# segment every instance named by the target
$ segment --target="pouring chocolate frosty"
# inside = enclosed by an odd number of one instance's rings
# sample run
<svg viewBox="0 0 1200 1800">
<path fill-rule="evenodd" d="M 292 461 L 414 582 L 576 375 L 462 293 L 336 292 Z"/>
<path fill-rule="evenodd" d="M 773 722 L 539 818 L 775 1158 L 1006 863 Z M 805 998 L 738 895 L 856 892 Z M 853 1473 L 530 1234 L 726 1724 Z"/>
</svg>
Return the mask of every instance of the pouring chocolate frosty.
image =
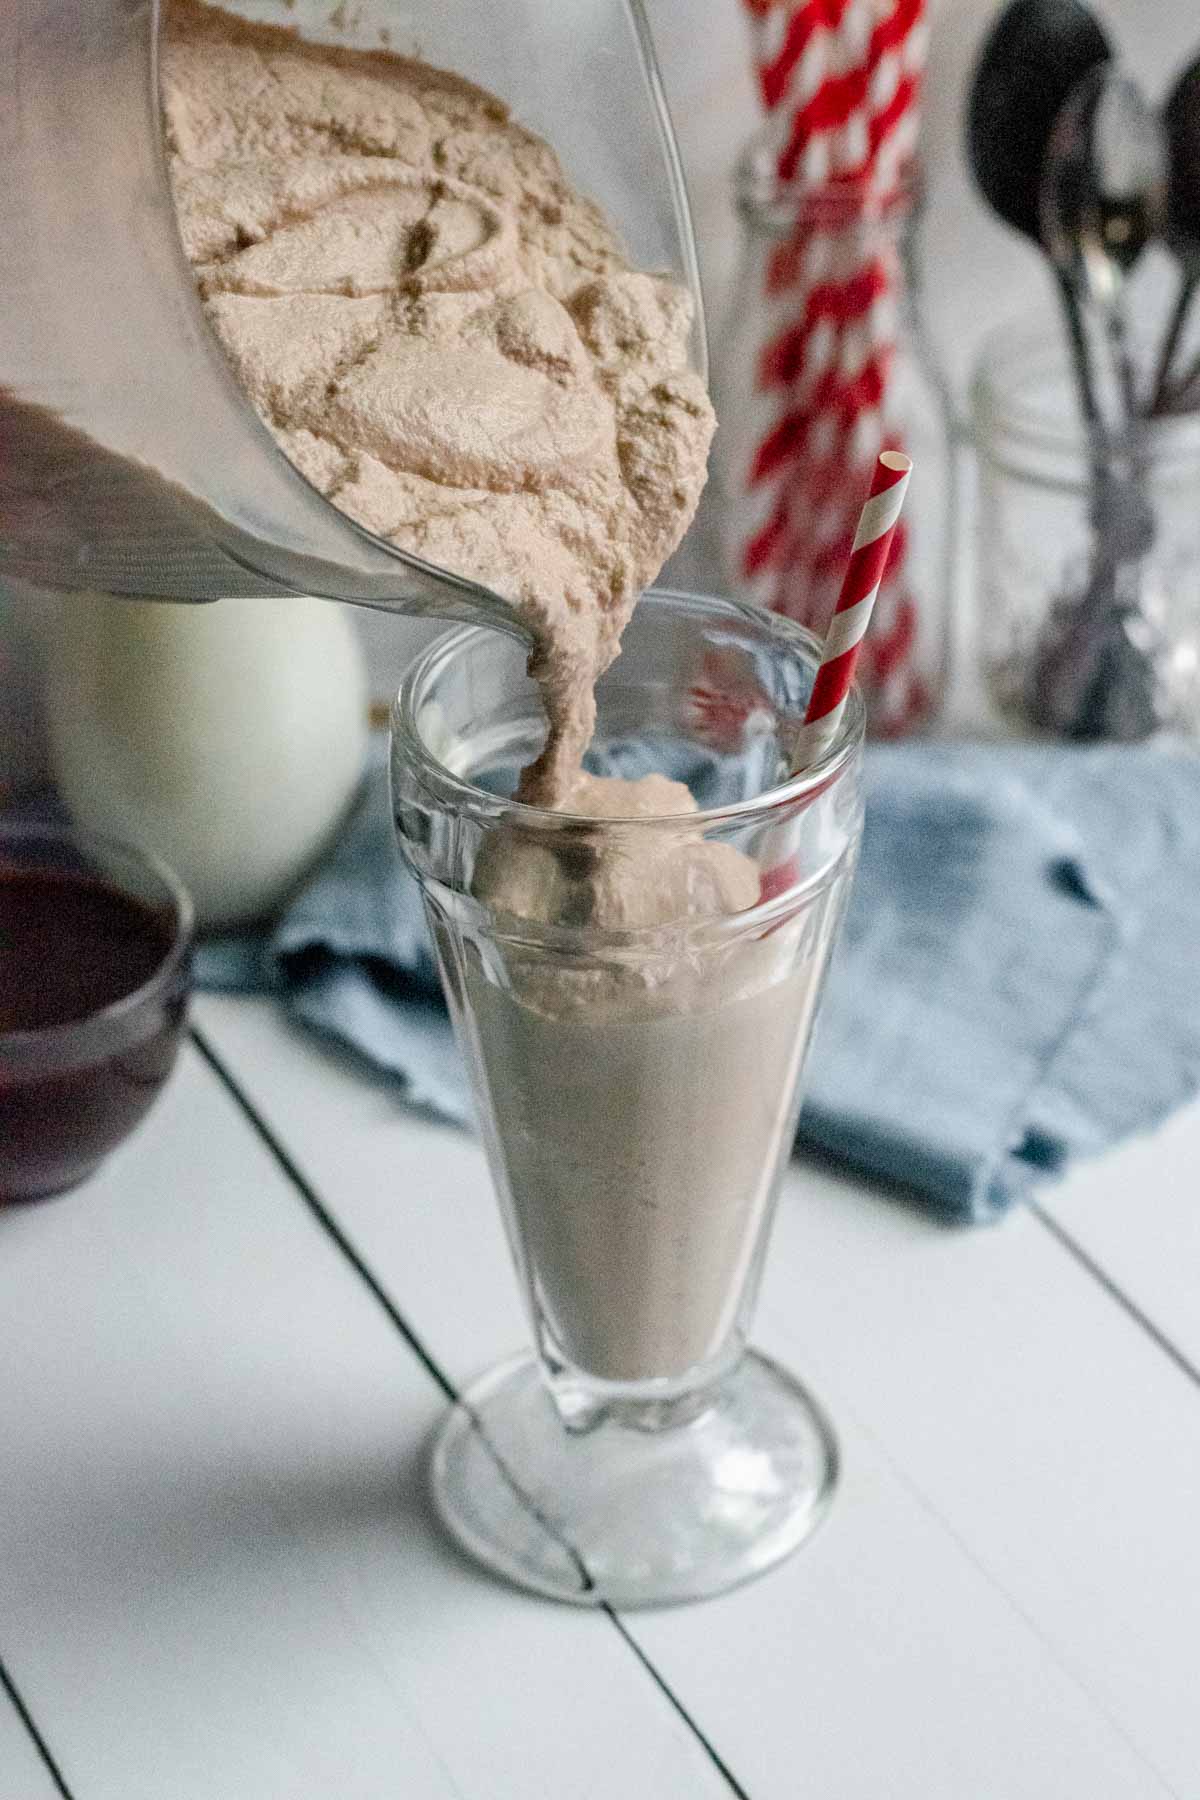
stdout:
<svg viewBox="0 0 1200 1800">
<path fill-rule="evenodd" d="M 6 262 L 0 322 L 0 572 L 47 586 L 180 599 L 303 591 L 415 613 L 483 619 L 543 644 L 550 609 L 591 620 L 569 671 L 547 670 L 547 695 L 604 667 L 630 606 L 681 536 L 699 492 L 711 419 L 700 378 L 704 349 L 685 201 L 637 0 L 590 8 L 584 22 L 528 0 L 502 0 L 481 34 L 475 6 L 429 4 L 421 49 L 457 72 L 454 78 L 380 51 L 393 15 L 386 5 L 357 9 L 361 55 L 214 18 L 198 5 L 173 10 L 119 0 L 79 0 L 66 27 L 62 7 L 36 0 L 0 19 L 0 101 L 11 135 L 0 220 L 23 254 Z M 484 80 L 575 155 L 569 178 L 545 143 L 511 121 L 506 105 L 459 76 Z M 330 36 L 325 7 L 278 7 L 278 20 L 310 37 Z M 586 72 L 602 49 L 612 91 L 587 99 Z M 663 204 L 647 204 L 645 169 L 658 166 Z M 671 282 L 636 275 L 634 266 L 671 272 Z"/>
<path fill-rule="evenodd" d="M 187 0 L 164 7 L 154 106 L 119 207 L 90 317 L 77 291 L 20 308 L 26 350 L 36 337 L 59 359 L 13 353 L 5 424 L 29 471 L 56 441 L 69 479 L 61 544 L 29 474 L 1 489 L 24 556 L 126 592 L 228 592 L 228 577 L 503 624 L 534 649 L 478 629 L 447 633 L 410 670 L 393 715 L 392 797 L 402 850 L 416 875 L 468 1065 L 538 1354 L 488 1377 L 451 1413 L 430 1459 L 433 1491 L 444 1521 L 491 1568 L 543 1593 L 589 1603 L 653 1604 L 720 1592 L 788 1555 L 827 1507 L 837 1470 L 833 1434 L 804 1388 L 746 1345 L 750 1314 L 778 1187 L 794 1135 L 799 1080 L 862 826 L 862 706 L 847 682 L 895 516 L 871 502 L 806 721 L 832 730 L 808 741 L 797 698 L 815 671 L 814 640 L 795 625 L 733 603 L 659 593 L 633 619 L 619 667 L 598 681 L 636 602 L 686 528 L 703 482 L 712 421 L 689 282 L 693 260 L 636 4 L 432 4 L 421 59 L 318 42 Z M 124 81 L 126 107 L 145 73 L 145 33 L 123 36 L 117 0 L 88 0 L 109 22 L 110 62 L 80 55 L 78 89 L 92 153 L 128 149 L 128 130 L 107 108 Z M 701 808 L 695 753 L 712 762 L 702 680 L 755 698 L 721 744 L 722 777 L 738 791 Z M 665 150 L 670 221 L 630 201 Z M 102 209 L 111 174 L 80 162 L 74 200 Z M 37 221 L 64 256 L 77 244 L 48 207 Z M 114 339 L 114 299 L 126 295 L 136 316 Z M 883 468 L 897 502 L 907 462 Z M 61 385 L 30 385 L 30 369 L 52 368 Z M 47 29 L 34 69 L 59 55 Z"/>
</svg>

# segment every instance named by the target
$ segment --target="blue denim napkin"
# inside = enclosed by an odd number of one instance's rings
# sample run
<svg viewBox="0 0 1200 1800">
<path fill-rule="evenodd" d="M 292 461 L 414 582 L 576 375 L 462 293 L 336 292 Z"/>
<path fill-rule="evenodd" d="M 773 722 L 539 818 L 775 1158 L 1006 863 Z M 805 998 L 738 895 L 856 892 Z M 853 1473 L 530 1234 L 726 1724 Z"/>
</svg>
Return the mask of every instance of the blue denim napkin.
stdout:
<svg viewBox="0 0 1200 1800">
<path fill-rule="evenodd" d="M 868 820 L 859 874 L 809 1067 L 800 1138 L 875 1176 L 900 1184 L 951 1220 L 993 1218 L 1034 1181 L 1157 1121 L 1200 1087 L 1200 756 L 1161 747 L 1083 750 L 946 746 L 875 747 L 868 756 Z M 267 937 L 221 937 L 202 947 L 197 977 L 207 987 L 278 992 L 292 1013 L 398 1076 L 410 1101 L 458 1122 L 470 1120 L 470 1099 L 441 1001 L 416 889 L 393 847 L 385 776 L 378 771 L 339 845 Z"/>
</svg>

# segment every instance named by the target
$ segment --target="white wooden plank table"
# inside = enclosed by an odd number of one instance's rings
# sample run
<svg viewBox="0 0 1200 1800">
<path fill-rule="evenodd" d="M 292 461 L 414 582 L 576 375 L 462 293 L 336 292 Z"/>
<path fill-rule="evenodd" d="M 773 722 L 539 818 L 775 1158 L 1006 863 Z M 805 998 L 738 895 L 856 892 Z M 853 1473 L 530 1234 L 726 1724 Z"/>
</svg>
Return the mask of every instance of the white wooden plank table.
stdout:
<svg viewBox="0 0 1200 1800">
<path fill-rule="evenodd" d="M 1072 1172 L 1059 1186 L 1046 1190 L 1038 1209 L 1099 1275 L 1112 1281 L 1118 1294 L 1200 1382 L 1200 1107 L 1192 1107 L 1173 1116 L 1154 1135 L 1130 1140 L 1106 1157 L 1098 1178 L 1086 1168 Z"/>
<path fill-rule="evenodd" d="M 0 1231 L 0 1306 L 8 1363 L 0 1397 L 0 1657 L 76 1800 L 326 1800 L 449 1800 L 466 1795 L 660 1795 L 675 1781 L 701 1797 L 728 1791 L 703 1747 L 606 1618 L 527 1605 L 445 1548 L 428 1514 L 420 1474 L 421 1451 L 445 1401 L 437 1385 L 322 1228 L 212 1072 L 192 1050 L 148 1126 L 88 1189 L 59 1203 L 8 1214 Z"/>
<path fill-rule="evenodd" d="M 525 1598 L 477 1572 L 442 1541 L 423 1500 L 423 1450 L 448 1393 L 526 1337 L 483 1160 L 474 1140 L 406 1112 L 389 1087 L 283 1022 L 268 1003 L 203 997 L 193 1012 L 199 1040 L 142 1132 L 78 1195 L 0 1218 L 0 1655 L 20 1711 L 0 1693 L 0 1800 L 383 1799 L 751 1795 L 752 1800 L 1120 1800 L 1200 1794 L 1200 1382 L 1200 1237 L 1193 1211 L 1200 1110 L 1085 1170 L 994 1231 L 948 1232 L 861 1185 L 802 1163 L 788 1177 L 760 1312 L 758 1340 L 809 1379 L 834 1414 L 846 1464 L 831 1517 L 810 1544 L 774 1575 L 707 1605 L 615 1618 Z"/>
<path fill-rule="evenodd" d="M 31 1719 L 22 1716 L 5 1686 L 0 1682 L 0 1791 L 6 1795 L 20 1796 L 22 1800 L 60 1800 L 63 1789 L 48 1748 L 41 1742 Z"/>
</svg>

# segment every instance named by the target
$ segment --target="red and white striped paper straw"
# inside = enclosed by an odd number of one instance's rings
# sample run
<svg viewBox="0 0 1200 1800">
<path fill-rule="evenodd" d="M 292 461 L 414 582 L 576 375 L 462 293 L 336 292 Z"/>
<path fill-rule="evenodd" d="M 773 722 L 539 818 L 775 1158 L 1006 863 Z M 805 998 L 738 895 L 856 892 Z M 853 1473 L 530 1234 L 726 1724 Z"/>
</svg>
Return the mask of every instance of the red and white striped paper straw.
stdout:
<svg viewBox="0 0 1200 1800">
<path fill-rule="evenodd" d="M 737 426 L 742 482 L 729 548 L 742 592 L 806 624 L 822 628 L 830 618 L 855 528 L 854 493 L 881 448 L 896 445 L 888 403 L 901 275 L 893 237 L 905 196 L 904 174 L 913 153 L 929 0 L 742 0 L 755 23 L 754 55 L 764 109 L 776 124 L 762 141 L 773 149 L 781 183 L 796 185 L 798 219 L 770 258 L 765 285 L 767 313 L 754 391 Z M 916 651 L 917 610 L 906 572 L 902 526 L 877 606 L 875 628 L 858 670 L 868 694 L 873 732 L 891 737 L 913 726 L 929 705 Z M 807 216 L 808 195 L 831 203 L 828 219 Z"/>
<path fill-rule="evenodd" d="M 859 519 L 851 552 L 806 713 L 797 772 L 815 760 L 835 735 L 843 715 L 861 644 L 877 597 L 912 468 L 910 459 L 897 451 L 883 451 L 877 460 L 869 494 Z"/>
</svg>

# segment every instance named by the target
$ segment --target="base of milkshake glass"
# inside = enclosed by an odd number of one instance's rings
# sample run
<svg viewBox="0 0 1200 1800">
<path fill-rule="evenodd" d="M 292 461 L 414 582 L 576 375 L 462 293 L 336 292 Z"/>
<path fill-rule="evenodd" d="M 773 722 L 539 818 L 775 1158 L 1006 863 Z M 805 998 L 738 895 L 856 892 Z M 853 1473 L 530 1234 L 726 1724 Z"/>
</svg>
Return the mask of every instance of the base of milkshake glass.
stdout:
<svg viewBox="0 0 1200 1800">
<path fill-rule="evenodd" d="M 767 1571 L 798 1547 L 813 1531 L 827 1508 L 837 1476 L 837 1446 L 830 1424 L 799 1381 L 762 1355 L 747 1353 L 705 1396 L 706 1404 L 677 1423 L 649 1430 L 618 1407 L 586 1431 L 567 1430 L 535 1357 L 520 1356 L 490 1371 L 455 1405 L 434 1443 L 432 1491 L 441 1520 L 461 1547 L 490 1570 L 535 1593 L 578 1604 L 631 1608 L 670 1605 L 716 1595 Z"/>
</svg>

